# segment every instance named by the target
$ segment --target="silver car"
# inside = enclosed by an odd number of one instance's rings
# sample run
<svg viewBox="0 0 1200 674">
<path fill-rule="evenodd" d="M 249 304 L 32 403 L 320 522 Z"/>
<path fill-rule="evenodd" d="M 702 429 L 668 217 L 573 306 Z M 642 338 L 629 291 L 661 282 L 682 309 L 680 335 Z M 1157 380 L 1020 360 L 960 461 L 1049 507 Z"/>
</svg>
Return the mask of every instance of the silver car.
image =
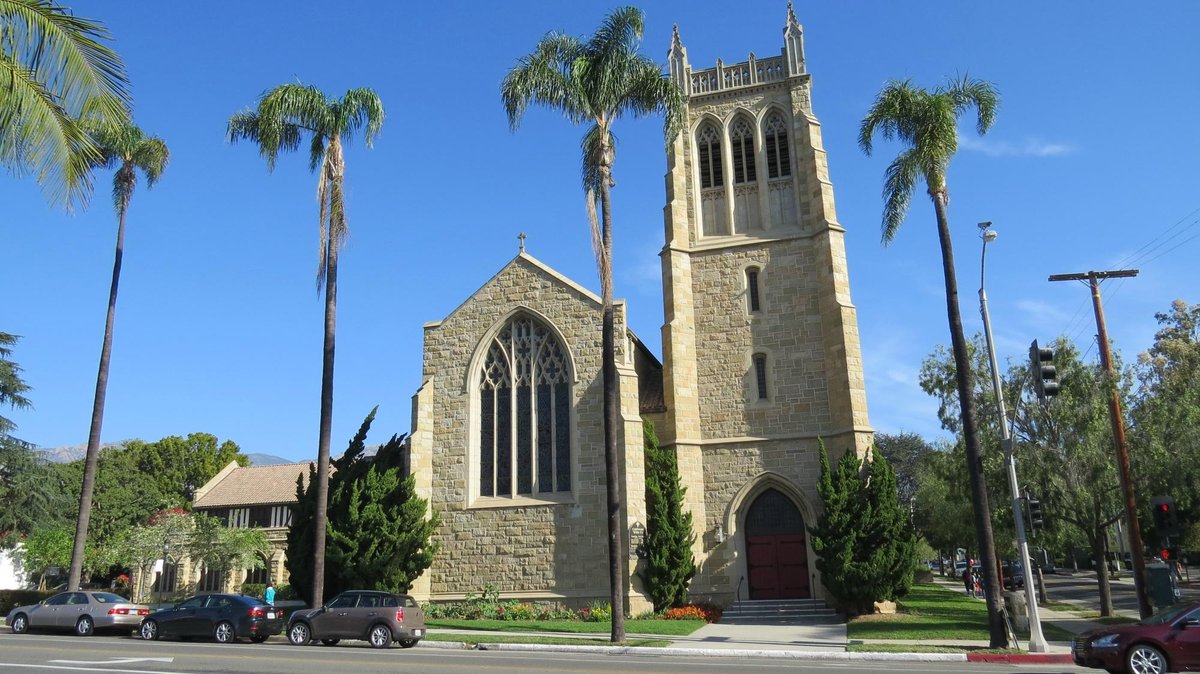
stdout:
<svg viewBox="0 0 1200 674">
<path fill-rule="evenodd" d="M 108 592 L 84 591 L 69 591 L 54 595 L 34 605 L 20 606 L 11 610 L 7 617 L 7 623 L 13 633 L 22 634 L 32 629 L 69 630 L 80 636 L 90 636 L 97 630 L 116 630 L 131 631 L 137 628 L 143 618 L 151 613 L 148 606 L 132 603 L 124 597 Z"/>
</svg>

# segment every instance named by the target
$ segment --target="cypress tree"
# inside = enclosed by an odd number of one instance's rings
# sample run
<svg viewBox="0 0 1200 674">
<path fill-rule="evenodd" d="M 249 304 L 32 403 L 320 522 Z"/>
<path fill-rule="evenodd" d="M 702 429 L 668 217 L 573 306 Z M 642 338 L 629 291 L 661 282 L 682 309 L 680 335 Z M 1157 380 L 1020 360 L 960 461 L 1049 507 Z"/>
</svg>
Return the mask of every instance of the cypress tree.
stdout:
<svg viewBox="0 0 1200 674">
<path fill-rule="evenodd" d="M 691 547 L 694 541 L 692 512 L 683 510 L 683 503 L 686 492 L 679 475 L 676 456 L 673 450 L 660 448 L 652 422 L 643 423 L 644 435 L 646 499 L 647 504 L 646 561 L 643 571 L 639 572 L 656 611 L 683 605 L 687 600 L 688 586 L 696 571 Z"/>
</svg>

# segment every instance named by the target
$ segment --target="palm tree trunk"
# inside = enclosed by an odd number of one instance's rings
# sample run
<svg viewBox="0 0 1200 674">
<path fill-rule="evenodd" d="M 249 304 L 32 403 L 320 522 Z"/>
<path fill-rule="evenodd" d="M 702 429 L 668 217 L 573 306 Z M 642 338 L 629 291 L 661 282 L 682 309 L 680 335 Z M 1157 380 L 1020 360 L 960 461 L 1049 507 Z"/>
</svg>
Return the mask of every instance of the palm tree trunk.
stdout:
<svg viewBox="0 0 1200 674">
<path fill-rule="evenodd" d="M 126 209 L 122 208 L 119 213 L 119 221 L 112 276 L 102 347 L 98 370 L 94 401 L 86 453 L 76 529 L 69 571 L 67 589 L 72 590 L 79 589 L 82 577 L 84 554 L 98 462 L 107 385 L 119 282 L 123 256 L 123 244 L 126 220 Z"/>
<path fill-rule="evenodd" d="M 325 251 L 326 260 L 325 275 L 325 311 L 322 380 L 320 409 L 316 506 L 313 523 L 314 535 L 312 606 L 324 605 L 325 558 L 330 452 L 334 381 L 337 278 L 340 225 L 330 220 Z M 331 190 L 341 192 L 341 174 L 331 177 Z M 330 146 L 339 142 L 334 136 Z"/>
<path fill-rule="evenodd" d="M 966 452 L 968 482 L 971 490 L 976 533 L 980 552 L 980 561 L 984 582 L 984 591 L 988 614 L 990 648 L 1003 648 L 1009 645 L 1002 612 L 1003 607 L 991 521 L 991 516 L 982 464 L 971 376 L 970 362 L 959 309 L 957 284 L 946 204 L 946 195 L 944 184 L 940 191 L 929 190 L 935 207 L 944 272 L 948 319 L 951 335 Z"/>
<path fill-rule="evenodd" d="M 602 325 L 602 372 L 607 511 L 609 542 L 608 548 L 610 567 L 610 596 L 612 608 L 611 642 L 623 642 L 625 638 L 624 611 L 624 555 L 621 537 L 621 507 L 618 458 L 619 398 L 615 360 L 615 324 L 612 279 L 611 197 L 610 188 L 611 165 L 607 161 L 607 150 L 602 160 L 601 175 L 602 246 L 601 277 L 603 310 Z"/>
</svg>

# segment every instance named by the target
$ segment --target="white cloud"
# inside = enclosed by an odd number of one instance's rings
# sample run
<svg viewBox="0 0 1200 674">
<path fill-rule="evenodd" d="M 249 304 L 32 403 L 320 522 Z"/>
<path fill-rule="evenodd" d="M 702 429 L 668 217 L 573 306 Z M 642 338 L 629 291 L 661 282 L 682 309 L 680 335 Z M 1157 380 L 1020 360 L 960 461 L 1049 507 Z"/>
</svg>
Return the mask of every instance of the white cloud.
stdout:
<svg viewBox="0 0 1200 674">
<path fill-rule="evenodd" d="M 965 150 L 979 152 L 989 156 L 1020 156 L 1049 157 L 1060 156 L 1073 153 L 1076 149 L 1068 144 L 1044 141 L 1039 139 L 1033 138 L 1018 142 L 980 138 L 971 134 L 974 132 L 963 132 L 959 138 L 959 147 Z"/>
</svg>

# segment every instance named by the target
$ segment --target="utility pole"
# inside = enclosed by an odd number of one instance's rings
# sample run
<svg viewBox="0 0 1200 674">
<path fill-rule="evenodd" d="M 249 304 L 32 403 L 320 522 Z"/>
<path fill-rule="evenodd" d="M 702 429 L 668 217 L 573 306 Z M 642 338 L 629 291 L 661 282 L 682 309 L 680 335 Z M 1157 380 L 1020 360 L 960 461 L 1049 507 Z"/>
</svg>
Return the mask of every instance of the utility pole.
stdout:
<svg viewBox="0 0 1200 674">
<path fill-rule="evenodd" d="M 981 279 L 979 291 L 980 310 L 983 322 L 990 366 L 993 390 L 996 397 L 1001 437 L 1001 446 L 1005 454 L 1008 481 L 1010 489 L 1018 553 L 1024 578 L 1024 588 L 1030 633 L 1027 649 L 1033 653 L 1047 653 L 1048 647 L 1042 632 L 1028 546 L 1021 505 L 1022 501 L 1017 478 L 1014 442 L 1010 436 L 1002 386 L 992 334 L 985 284 L 985 268 L 987 244 L 997 238 L 997 233 L 990 228 L 991 221 L 979 223 L 980 235 L 983 242 L 981 257 Z M 1002 573 L 998 573 L 997 578 L 1002 579 Z"/>
<path fill-rule="evenodd" d="M 1119 396 L 1119 391 L 1114 375 L 1109 341 L 1103 311 L 1100 290 L 1100 281 L 1110 278 L 1125 278 L 1137 276 L 1138 269 L 1052 275 L 1047 279 L 1052 282 L 1076 280 L 1086 282 L 1090 286 L 1097 325 L 1100 359 L 1110 381 L 1109 407 L 1119 474 L 1125 503 L 1126 524 L 1130 542 L 1135 588 L 1141 617 L 1146 618 L 1153 614 L 1145 586 L 1145 569 L 1143 543 L 1137 513 L 1136 500 Z M 1108 560 L 1098 560 L 1099 564 Z"/>
</svg>

